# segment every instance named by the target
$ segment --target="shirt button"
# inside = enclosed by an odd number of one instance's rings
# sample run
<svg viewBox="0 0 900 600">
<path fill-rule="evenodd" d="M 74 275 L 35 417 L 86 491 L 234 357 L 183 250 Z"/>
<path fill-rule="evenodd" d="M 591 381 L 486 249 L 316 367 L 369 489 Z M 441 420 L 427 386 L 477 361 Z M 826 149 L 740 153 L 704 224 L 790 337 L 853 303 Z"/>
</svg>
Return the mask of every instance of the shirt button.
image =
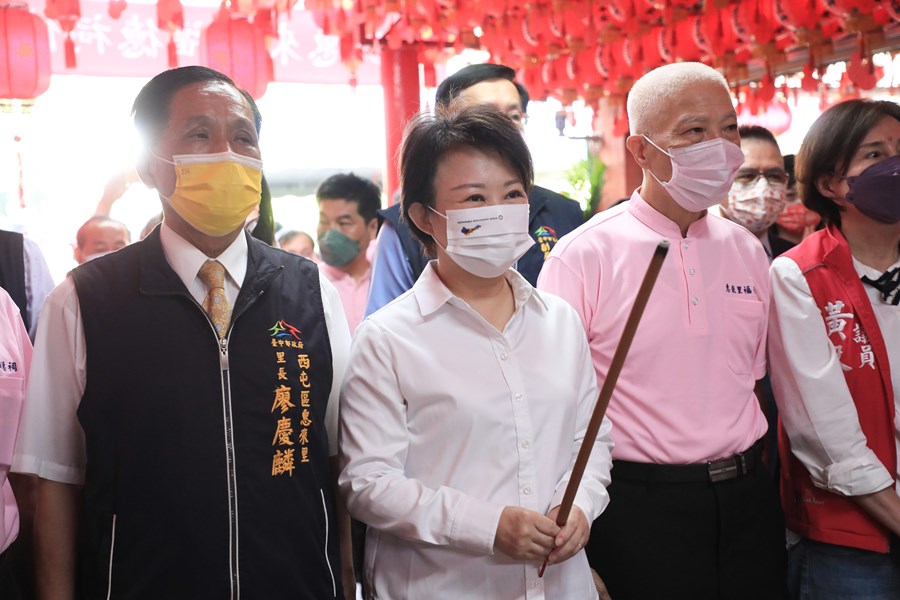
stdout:
<svg viewBox="0 0 900 600">
<path fill-rule="evenodd" d="M 531 488 L 529 487 L 525 487 L 522 489 L 522 493 L 526 495 L 530 495 L 531 493 Z"/>
<path fill-rule="evenodd" d="M 506 360 L 509 358 L 509 353 L 505 351 L 500 355 L 500 358 L 505 361 Z"/>
<path fill-rule="evenodd" d="M 689 274 L 693 276 L 695 273 L 695 268 L 689 268 Z"/>
<path fill-rule="evenodd" d="M 699 304 L 699 300 L 697 297 L 693 297 L 692 300 L 691 299 L 693 305 L 697 305 Z"/>
<path fill-rule="evenodd" d="M 530 445 L 529 441 L 528 440 L 524 440 L 521 444 L 521 447 L 527 449 Z"/>
<path fill-rule="evenodd" d="M 514 398 L 517 402 L 521 402 L 522 401 L 524 397 L 523 394 L 519 393 L 517 393 Z"/>
<path fill-rule="evenodd" d="M 684 242 L 683 244 L 683 248 L 686 249 L 690 248 L 689 247 L 689 243 L 688 242 Z"/>
<path fill-rule="evenodd" d="M 531 583 L 531 587 L 534 588 L 536 588 L 538 584 L 538 582 L 536 581 L 532 581 Z"/>
</svg>

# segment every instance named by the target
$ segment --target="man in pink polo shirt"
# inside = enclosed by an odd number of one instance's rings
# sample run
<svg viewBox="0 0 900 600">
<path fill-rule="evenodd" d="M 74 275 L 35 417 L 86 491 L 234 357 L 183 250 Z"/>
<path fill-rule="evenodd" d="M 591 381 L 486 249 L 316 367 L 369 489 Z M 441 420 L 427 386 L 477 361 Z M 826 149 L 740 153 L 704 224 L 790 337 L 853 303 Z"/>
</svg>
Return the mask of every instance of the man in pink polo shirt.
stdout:
<svg viewBox="0 0 900 600">
<path fill-rule="evenodd" d="M 30 540 L 25 539 L 18 542 L 19 548 L 11 547 L 20 532 L 20 513 L 9 477 L 9 473 L 23 405 L 32 353 L 32 346 L 18 308 L 8 293 L 0 287 L 0 598 L 13 600 L 26 596 L 30 583 L 26 574 L 30 562 L 27 551 L 30 547 Z M 17 502 L 27 501 L 29 480 L 21 476 L 14 482 L 22 485 L 16 487 L 16 493 L 21 494 Z M 23 505 L 23 511 L 31 508 Z"/>
<path fill-rule="evenodd" d="M 340 296 L 352 335 L 363 318 L 371 279 L 371 264 L 368 252 L 370 242 L 375 239 L 378 227 L 377 212 L 381 206 L 380 190 L 373 182 L 350 173 L 333 175 L 321 183 L 316 192 L 320 218 L 317 230 L 319 248 L 322 261 L 319 265 L 321 271 L 335 286 Z"/>
<path fill-rule="evenodd" d="M 653 70 L 636 82 L 627 100 L 631 134 L 625 144 L 643 171 L 643 184 L 626 203 L 599 214 L 559 242 L 545 263 L 538 286 L 563 297 L 578 310 L 587 333 L 598 379 L 603 382 L 652 252 L 660 240 L 667 239 L 671 245 L 606 413 L 615 426 L 610 508 L 594 523 L 587 555 L 616 600 L 669 598 L 716 599 L 785 598 L 784 530 L 777 497 L 764 469 L 760 467 L 766 420 L 754 392 L 755 382 L 765 375 L 765 348 L 769 292 L 766 255 L 755 236 L 739 225 L 707 214 L 706 209 L 723 201 L 744 158 L 740 148 L 736 116 L 725 79 L 717 71 L 698 63 L 678 63 Z"/>
</svg>

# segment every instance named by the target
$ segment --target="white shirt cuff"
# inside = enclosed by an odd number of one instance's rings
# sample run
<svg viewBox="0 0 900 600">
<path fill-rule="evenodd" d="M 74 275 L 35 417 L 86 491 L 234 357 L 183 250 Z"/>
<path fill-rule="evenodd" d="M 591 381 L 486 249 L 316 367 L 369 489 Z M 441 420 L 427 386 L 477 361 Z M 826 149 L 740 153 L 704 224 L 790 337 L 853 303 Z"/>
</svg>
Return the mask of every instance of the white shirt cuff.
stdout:
<svg viewBox="0 0 900 600">
<path fill-rule="evenodd" d="M 493 555 L 495 537 L 500 518 L 504 507 L 496 504 L 482 501 L 468 497 L 463 500 L 453 521 L 450 543 L 452 547 L 483 554 Z"/>
</svg>

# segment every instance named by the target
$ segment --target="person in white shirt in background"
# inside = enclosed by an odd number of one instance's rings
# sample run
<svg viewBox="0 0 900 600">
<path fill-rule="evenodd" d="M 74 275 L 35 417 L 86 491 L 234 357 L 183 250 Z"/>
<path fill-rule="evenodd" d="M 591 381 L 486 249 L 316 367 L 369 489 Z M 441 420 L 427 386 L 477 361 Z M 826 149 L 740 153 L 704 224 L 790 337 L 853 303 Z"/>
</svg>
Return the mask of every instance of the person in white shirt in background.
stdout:
<svg viewBox="0 0 900 600">
<path fill-rule="evenodd" d="M 510 266 L 534 243 L 528 234 L 528 192 L 534 176 L 529 151 L 512 121 L 494 107 L 452 105 L 415 118 L 407 131 L 401 162 L 403 216 L 419 240 L 435 255 L 413 288 L 364 321 L 356 332 L 341 397 L 341 488 L 352 516 L 368 524 L 364 573 L 369 592 L 377 598 L 523 598 L 592 599 L 598 597 L 583 550 L 593 521 L 609 503 L 605 487 L 610 480 L 611 424 L 604 419 L 566 526 L 560 528 L 554 521 L 596 399 L 597 387 L 585 334 L 575 311 L 557 297 L 535 289 Z M 547 557 L 550 565 L 541 579 L 537 571 Z"/>
<path fill-rule="evenodd" d="M 318 264 L 319 259 L 315 251 L 315 241 L 308 233 L 296 230 L 289 230 L 284 233 L 279 235 L 277 241 L 280 248 L 286 251 L 309 259 Z"/>
<path fill-rule="evenodd" d="M 122 223 L 106 216 L 96 215 L 86 221 L 79 229 L 76 236 L 76 246 L 73 253 L 76 261 L 79 265 L 122 248 L 131 243 L 131 237 L 128 228 Z"/>
</svg>

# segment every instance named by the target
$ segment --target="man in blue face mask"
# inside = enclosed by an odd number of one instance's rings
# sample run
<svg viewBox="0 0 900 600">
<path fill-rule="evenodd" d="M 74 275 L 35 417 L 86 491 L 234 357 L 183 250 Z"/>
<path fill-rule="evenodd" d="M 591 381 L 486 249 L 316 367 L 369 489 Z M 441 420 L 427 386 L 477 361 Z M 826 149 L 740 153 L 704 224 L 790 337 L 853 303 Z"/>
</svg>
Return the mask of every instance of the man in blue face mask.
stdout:
<svg viewBox="0 0 900 600">
<path fill-rule="evenodd" d="M 371 270 L 367 249 L 377 233 L 377 212 L 381 204 L 380 189 L 372 182 L 350 173 L 333 175 L 321 183 L 316 193 L 320 217 L 317 232 L 320 254 L 324 264 L 320 264 L 320 270 L 336 287 L 340 295 L 351 333 L 356 329 L 364 314 L 369 287 Z"/>
</svg>

